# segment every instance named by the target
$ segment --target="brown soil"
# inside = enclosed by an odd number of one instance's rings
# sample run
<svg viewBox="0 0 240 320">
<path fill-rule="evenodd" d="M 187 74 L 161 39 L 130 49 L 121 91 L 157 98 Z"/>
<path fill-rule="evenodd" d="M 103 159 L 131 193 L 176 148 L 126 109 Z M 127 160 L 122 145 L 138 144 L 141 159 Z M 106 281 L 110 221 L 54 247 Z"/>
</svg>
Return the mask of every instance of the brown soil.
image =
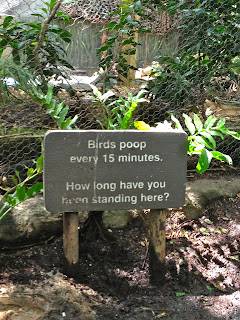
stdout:
<svg viewBox="0 0 240 320">
<path fill-rule="evenodd" d="M 240 206 L 240 194 L 235 197 L 218 200 L 210 205 L 199 220 L 188 221 L 180 210 L 170 210 L 167 225 L 166 284 L 156 286 L 149 282 L 148 238 L 147 229 L 144 222 L 146 215 L 136 215 L 126 227 L 122 229 L 111 230 L 112 241 L 92 236 L 80 237 L 80 258 L 77 275 L 73 278 L 64 274 L 62 242 L 62 238 L 54 239 L 43 245 L 24 247 L 12 250 L 1 248 L 0 255 L 1 262 L 0 271 L 0 319 L 38 319 L 55 320 L 66 319 L 70 320 L 97 319 L 110 320 L 117 319 L 128 320 L 157 319 L 161 318 L 175 320 L 231 319 L 236 320 L 240 319 L 240 218 L 239 214 Z M 20 318 L 21 310 L 23 314 Z"/>
</svg>

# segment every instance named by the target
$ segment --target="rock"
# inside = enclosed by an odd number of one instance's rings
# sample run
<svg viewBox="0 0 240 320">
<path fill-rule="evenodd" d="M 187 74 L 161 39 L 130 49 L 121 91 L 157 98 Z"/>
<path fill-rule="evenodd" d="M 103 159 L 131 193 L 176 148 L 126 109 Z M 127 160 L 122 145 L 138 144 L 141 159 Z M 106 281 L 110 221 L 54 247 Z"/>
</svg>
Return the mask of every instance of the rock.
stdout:
<svg viewBox="0 0 240 320">
<path fill-rule="evenodd" d="M 17 284 L 13 286 L 1 286 L 0 291 L 0 319 L 32 320 L 49 319 L 55 320 L 66 319 L 71 320 L 75 319 L 90 320 L 96 320 L 95 313 L 91 308 L 91 305 L 80 291 L 74 286 L 65 281 L 63 275 L 58 272 L 56 275 L 46 274 L 46 279 L 39 284 L 35 284 L 30 286 Z M 87 292 L 90 291 L 87 287 L 82 290 Z M 91 289 L 94 295 L 96 293 Z"/>
<path fill-rule="evenodd" d="M 186 195 L 186 200 L 185 204 L 183 208 L 184 213 L 188 219 L 196 219 L 202 216 L 203 212 L 205 208 L 211 201 L 216 200 L 222 197 L 229 197 L 234 196 L 240 192 L 240 177 L 229 176 L 224 178 L 214 179 L 200 179 L 193 181 L 187 182 Z"/>
<path fill-rule="evenodd" d="M 45 209 L 42 195 L 37 195 L 34 197 L 26 200 L 14 208 L 1 220 L 0 225 L 0 239 L 3 243 L 22 242 L 37 240 L 40 241 L 47 238 L 62 232 L 62 213 L 54 214 L 50 213 Z"/>
<path fill-rule="evenodd" d="M 103 223 L 106 227 L 111 228 L 121 228 L 125 226 L 131 219 L 131 215 L 129 211 L 125 210 L 119 210 L 115 211 L 105 211 L 103 215 Z"/>
</svg>

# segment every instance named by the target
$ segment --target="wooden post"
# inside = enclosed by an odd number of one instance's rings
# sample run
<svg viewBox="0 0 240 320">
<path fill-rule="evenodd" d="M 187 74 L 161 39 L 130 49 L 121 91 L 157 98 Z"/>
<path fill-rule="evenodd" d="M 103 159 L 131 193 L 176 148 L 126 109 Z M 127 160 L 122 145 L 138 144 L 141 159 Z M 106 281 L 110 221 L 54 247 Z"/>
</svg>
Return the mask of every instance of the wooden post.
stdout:
<svg viewBox="0 0 240 320">
<path fill-rule="evenodd" d="M 63 247 L 64 253 L 66 260 L 66 268 L 67 273 L 74 273 L 74 267 L 78 263 L 79 257 L 79 245 L 78 224 L 78 212 L 67 212 L 63 213 Z"/>
<path fill-rule="evenodd" d="M 164 284 L 165 280 L 165 266 L 166 244 L 166 209 L 161 210 L 155 209 L 150 211 L 150 234 L 149 253 L 150 259 L 149 263 L 150 277 L 150 281 L 154 284 Z"/>
</svg>

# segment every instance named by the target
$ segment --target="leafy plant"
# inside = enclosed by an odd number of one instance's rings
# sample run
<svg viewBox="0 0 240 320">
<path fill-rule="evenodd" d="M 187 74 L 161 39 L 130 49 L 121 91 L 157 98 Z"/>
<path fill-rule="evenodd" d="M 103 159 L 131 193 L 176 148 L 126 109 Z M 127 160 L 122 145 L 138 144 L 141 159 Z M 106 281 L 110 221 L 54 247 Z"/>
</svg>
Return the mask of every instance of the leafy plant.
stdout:
<svg viewBox="0 0 240 320">
<path fill-rule="evenodd" d="M 13 17 L 9 16 L 5 18 L 0 28 L 0 58 L 3 52 L 8 46 L 12 47 L 12 59 L 1 59 L 1 65 L 0 72 L 2 80 L 0 84 L 3 92 L 10 97 L 16 98 L 8 87 L 4 82 L 4 78 L 8 77 L 12 77 L 19 88 L 35 101 L 46 107 L 47 112 L 57 124 L 58 128 L 63 130 L 72 129 L 78 117 L 76 114 L 74 118 L 68 117 L 69 107 L 64 101 L 59 101 L 57 94 L 57 88 L 47 82 L 53 75 L 56 79 L 61 73 L 58 68 L 59 64 L 72 68 L 62 57 L 65 52 L 62 48 L 62 41 L 69 42 L 71 34 L 58 26 L 50 23 L 55 16 L 68 22 L 69 18 L 64 14 L 57 11 L 62 1 L 51 0 L 50 3 L 46 3 L 48 9 L 42 8 L 43 13 L 47 15 L 45 20 L 43 14 L 33 14 L 42 20 L 40 23 L 29 23 L 21 22 L 13 23 Z M 0 202 L 0 220 L 14 207 L 23 201 L 42 191 L 43 187 L 43 182 L 33 184 L 31 187 L 27 188 L 27 184 L 34 181 L 35 178 L 43 172 L 43 155 L 41 155 L 36 162 L 36 168 L 28 168 L 26 178 L 22 180 L 18 171 L 11 177 L 16 186 L 7 189 Z"/>
<path fill-rule="evenodd" d="M 197 103 L 201 103 L 206 100 L 206 95 L 201 89 L 203 85 L 208 87 L 213 73 L 207 73 L 209 71 L 204 62 L 200 65 L 195 57 L 184 54 L 174 58 L 172 57 L 163 57 L 165 56 L 158 57 L 160 65 L 163 65 L 161 72 L 157 70 L 151 74 L 156 78 L 148 84 L 148 89 L 152 92 L 155 97 L 160 97 L 164 100 L 172 104 L 173 108 L 177 108 L 194 102 Z M 208 74 L 208 77 L 202 78 L 202 74 Z"/>
<path fill-rule="evenodd" d="M 96 87 L 92 89 L 95 97 L 93 101 L 103 109 L 104 113 L 100 113 L 103 120 L 98 120 L 98 121 L 103 129 L 112 130 L 117 130 L 130 129 L 134 126 L 132 116 L 134 111 L 139 103 L 146 101 L 142 97 L 145 92 L 146 91 L 142 90 L 135 96 L 128 92 L 128 99 L 126 100 L 120 96 L 119 99 L 112 102 L 108 102 L 109 98 L 114 95 L 111 91 L 106 92 L 108 93 L 102 94 Z"/>
<path fill-rule="evenodd" d="M 55 24 L 51 24 L 51 21 L 56 17 L 65 21 L 69 21 L 69 17 L 61 12 L 57 11 L 62 1 L 51 0 L 50 3 L 46 2 L 47 8 L 41 8 L 43 14 L 31 14 L 36 17 L 41 21 L 28 23 L 24 22 L 13 22 L 14 18 L 13 16 L 7 16 L 0 26 L 0 57 L 2 57 L 3 51 L 7 48 L 11 48 L 13 60 L 16 65 L 22 66 L 33 74 L 40 81 L 43 86 L 46 86 L 47 81 L 52 77 L 57 77 L 62 74 L 59 69 L 59 65 L 65 66 L 69 68 L 73 67 L 63 58 L 66 54 L 62 44 L 71 42 L 71 33 Z"/>
<path fill-rule="evenodd" d="M 202 106 L 207 96 L 216 90 L 212 83 L 212 79 L 220 78 L 226 76 L 237 83 L 239 74 L 239 62 L 238 64 L 239 50 L 238 46 L 239 40 L 239 28 L 238 24 L 239 16 L 239 2 L 235 0 L 203 1 L 190 1 L 172 0 L 170 1 L 157 1 L 160 10 L 167 11 L 171 16 L 178 15 L 178 31 L 181 37 L 179 48 L 175 58 L 159 56 L 159 61 L 163 68 L 162 73 L 155 75 L 155 80 L 150 83 L 149 90 L 156 95 L 170 102 L 176 106 L 184 105 L 188 103 L 194 102 Z"/>
<path fill-rule="evenodd" d="M 116 21 L 110 21 L 103 30 L 109 34 L 108 38 L 104 44 L 97 50 L 97 55 L 101 55 L 105 52 L 98 66 L 101 68 L 107 73 L 106 84 L 107 88 L 110 84 L 110 80 L 111 76 L 110 73 L 116 64 L 121 82 L 128 78 L 128 73 L 130 69 L 137 70 L 136 66 L 132 63 L 129 63 L 129 59 L 127 57 L 135 55 L 139 44 L 136 40 L 135 34 L 149 32 L 151 31 L 142 28 L 141 23 L 137 17 L 147 17 L 144 13 L 144 8 L 141 1 L 137 0 L 125 0 L 119 7 L 118 9 L 111 14 L 112 17 L 116 15 Z"/>
<path fill-rule="evenodd" d="M 37 194 L 43 192 L 43 182 L 34 183 L 30 188 L 25 188 L 28 183 L 33 181 L 38 176 L 42 174 L 43 170 L 43 155 L 41 155 L 35 163 L 36 168 L 28 168 L 27 177 L 23 180 L 21 179 L 18 171 L 15 171 L 15 175 L 11 176 L 12 180 L 15 184 L 15 186 L 11 188 L 8 188 L 0 201 L 0 220 L 16 206 L 20 203 L 27 199 L 32 197 Z M 40 103 L 46 107 L 48 113 L 57 124 L 59 129 L 66 130 L 72 129 L 72 127 L 75 123 L 78 117 L 76 114 L 72 120 L 71 116 L 66 118 L 69 110 L 69 106 L 65 105 L 64 101 L 58 103 L 53 97 L 53 87 L 49 84 L 47 94 L 40 92 L 39 93 L 40 89 L 35 86 L 34 82 L 28 83 L 28 94 L 36 101 Z"/>
<path fill-rule="evenodd" d="M 196 168 L 197 173 L 201 174 L 207 170 L 213 158 L 217 160 L 227 162 L 230 166 L 232 163 L 231 157 L 216 150 L 217 145 L 216 141 L 214 137 L 219 137 L 223 140 L 225 136 L 230 136 L 236 139 L 240 140 L 240 135 L 236 132 L 228 130 L 225 126 L 226 119 L 220 119 L 218 122 L 216 117 L 212 115 L 208 117 L 206 121 L 203 123 L 196 113 L 192 119 L 188 114 L 183 114 L 184 121 L 187 129 L 188 139 L 188 155 L 198 155 L 199 159 Z M 150 126 L 149 130 L 160 130 L 164 128 L 170 129 L 172 124 L 166 121 L 163 123 L 158 123 L 157 127 L 151 128 Z M 184 131 L 180 121 L 171 114 L 171 118 L 175 125 L 176 129 Z M 146 124 L 143 121 L 142 123 L 136 122 L 135 127 L 140 130 L 147 130 Z"/>
<path fill-rule="evenodd" d="M 188 293 L 182 292 L 175 292 L 175 294 L 177 297 L 181 297 L 186 295 Z"/>
<path fill-rule="evenodd" d="M 29 93 L 35 101 L 40 103 L 47 108 L 47 113 L 50 115 L 57 125 L 59 129 L 63 130 L 67 130 L 72 129 L 72 127 L 76 122 L 78 118 L 78 115 L 76 115 L 72 118 L 71 116 L 67 117 L 67 115 L 69 111 L 69 106 L 65 105 L 65 101 L 57 102 L 55 98 L 54 100 L 54 95 L 53 91 L 54 87 L 52 85 L 48 84 L 48 89 L 46 94 L 42 93 L 35 85 L 35 83 L 32 83 L 32 91 L 33 92 Z"/>
<path fill-rule="evenodd" d="M 26 189 L 26 185 L 30 182 L 35 180 L 38 176 L 42 174 L 43 170 L 43 155 L 41 155 L 35 163 L 35 168 L 28 168 L 27 177 L 23 180 L 21 179 L 18 171 L 15 171 L 15 176 L 10 176 L 15 184 L 12 188 L 7 188 L 6 192 L 3 196 L 0 201 L 0 222 L 11 210 L 11 209 L 18 205 L 18 204 L 31 197 L 38 193 L 43 192 L 43 182 L 39 182 L 34 184 L 30 187 Z"/>
</svg>

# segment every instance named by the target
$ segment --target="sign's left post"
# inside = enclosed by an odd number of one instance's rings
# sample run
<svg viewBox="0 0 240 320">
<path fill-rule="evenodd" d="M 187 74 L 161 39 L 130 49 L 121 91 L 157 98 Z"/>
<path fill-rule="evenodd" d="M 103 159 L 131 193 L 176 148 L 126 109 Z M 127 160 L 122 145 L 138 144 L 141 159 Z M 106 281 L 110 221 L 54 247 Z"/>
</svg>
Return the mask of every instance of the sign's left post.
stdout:
<svg viewBox="0 0 240 320">
<path fill-rule="evenodd" d="M 66 259 L 66 268 L 68 272 L 69 273 L 75 272 L 74 271 L 75 267 L 78 262 L 79 258 L 79 244 L 78 223 L 78 212 L 64 212 L 63 215 L 63 243 L 64 255 Z"/>
</svg>

